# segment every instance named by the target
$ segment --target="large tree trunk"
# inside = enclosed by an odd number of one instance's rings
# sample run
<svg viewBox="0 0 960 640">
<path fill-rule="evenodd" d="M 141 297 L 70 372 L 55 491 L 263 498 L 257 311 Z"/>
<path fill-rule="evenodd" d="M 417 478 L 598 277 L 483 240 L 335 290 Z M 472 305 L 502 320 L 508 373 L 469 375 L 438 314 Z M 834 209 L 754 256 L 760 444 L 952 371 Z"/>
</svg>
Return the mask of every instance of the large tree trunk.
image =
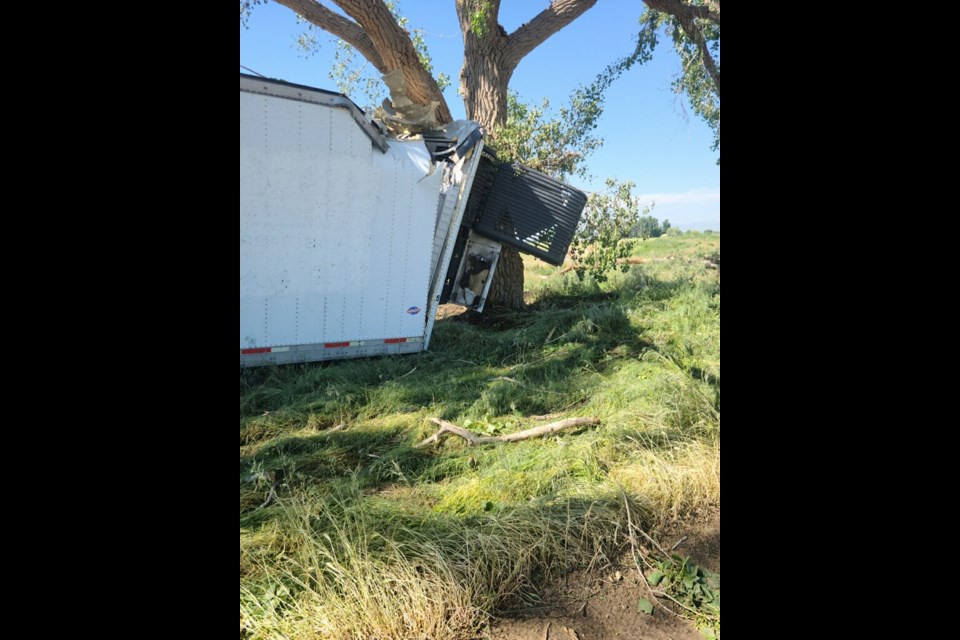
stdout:
<svg viewBox="0 0 960 640">
<path fill-rule="evenodd" d="M 487 303 L 499 307 L 510 309 L 521 309 L 525 308 L 524 291 L 524 269 L 522 259 L 518 251 L 505 245 L 502 250 L 492 285 L 488 296 Z"/>
<path fill-rule="evenodd" d="M 460 85 L 467 117 L 481 124 L 487 132 L 487 142 L 495 147 L 495 138 L 497 130 L 506 123 L 508 85 L 515 67 L 507 55 L 508 38 L 496 21 L 498 6 L 490 7 L 485 31 L 479 35 L 471 27 L 470 13 L 478 9 L 470 0 L 458 0 L 457 7 L 464 39 L 464 61 L 460 76 Z M 524 308 L 524 279 L 522 259 L 516 249 L 504 246 L 487 301 L 488 305 L 513 309 Z"/>
<path fill-rule="evenodd" d="M 461 76 L 461 84 L 468 118 L 481 124 L 488 132 L 488 142 L 495 148 L 496 130 L 507 121 L 507 86 L 513 70 L 503 68 L 501 64 L 502 50 L 498 50 L 496 40 L 484 47 L 485 51 L 471 57 L 469 44 Z M 510 309 L 524 309 L 524 272 L 522 259 L 517 250 L 504 245 L 487 300 L 488 305 Z"/>
</svg>

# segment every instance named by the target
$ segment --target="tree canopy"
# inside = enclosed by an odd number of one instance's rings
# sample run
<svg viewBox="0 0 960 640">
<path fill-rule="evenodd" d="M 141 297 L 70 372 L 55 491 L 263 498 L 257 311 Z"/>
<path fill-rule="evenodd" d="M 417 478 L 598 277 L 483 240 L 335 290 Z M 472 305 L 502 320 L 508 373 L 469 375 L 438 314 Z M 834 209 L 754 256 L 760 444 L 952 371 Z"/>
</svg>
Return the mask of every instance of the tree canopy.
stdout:
<svg viewBox="0 0 960 640">
<path fill-rule="evenodd" d="M 704 118 L 715 133 L 714 149 L 719 150 L 719 0 L 644 0 L 649 8 L 643 15 L 634 53 L 611 64 L 594 82 L 573 92 L 570 104 L 560 109 L 560 118 L 545 118 L 548 103 L 539 107 L 526 105 L 508 92 L 510 79 L 521 60 L 549 38 L 575 21 L 596 4 L 597 0 L 552 0 L 549 5 L 509 34 L 499 22 L 501 0 L 454 0 L 465 51 L 457 89 L 464 102 L 467 117 L 480 123 L 505 157 L 515 158 L 558 178 L 585 171 L 583 159 L 603 142 L 592 134 L 602 111 L 604 92 L 626 69 L 649 60 L 662 32 L 671 36 L 681 59 L 681 71 L 673 82 L 673 90 L 688 97 L 695 113 Z M 428 107 L 438 126 L 453 120 L 442 90 L 451 80 L 441 74 L 436 76 L 421 32 L 412 28 L 393 3 L 382 0 L 328 0 L 339 12 L 319 0 L 274 0 L 294 12 L 310 25 L 340 39 L 337 52 L 341 89 L 360 78 L 350 68 L 357 53 L 382 76 L 402 72 L 407 97 L 414 104 Z M 504 248 L 490 297 L 491 303 L 514 308 L 523 307 L 523 266 L 514 249 Z M 267 0 L 240 0 L 240 21 L 246 21 L 252 7 Z M 309 37 L 301 42 L 309 48 Z M 619 184 L 607 186 L 618 191 Z M 623 219 L 614 228 L 625 226 Z"/>
</svg>

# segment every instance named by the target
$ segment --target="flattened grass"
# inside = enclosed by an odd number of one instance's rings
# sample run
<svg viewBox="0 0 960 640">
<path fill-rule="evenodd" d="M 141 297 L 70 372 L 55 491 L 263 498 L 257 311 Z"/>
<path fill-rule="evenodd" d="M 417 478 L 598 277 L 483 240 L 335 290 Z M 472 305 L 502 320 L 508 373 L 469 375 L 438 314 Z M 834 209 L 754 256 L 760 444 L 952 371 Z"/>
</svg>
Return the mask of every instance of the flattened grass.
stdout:
<svg viewBox="0 0 960 640">
<path fill-rule="evenodd" d="M 538 585 L 575 567 L 602 566 L 623 547 L 625 492 L 633 514 L 651 528 L 719 502 L 720 367 L 719 276 L 700 259 L 719 250 L 719 234 L 635 241 L 632 254 L 645 260 L 599 285 L 530 260 L 526 262 L 531 312 L 486 316 L 478 326 L 453 317 L 438 321 L 429 354 L 240 371 L 240 500 L 241 636 L 253 638 L 467 638 L 499 607 L 537 600 Z M 482 433 L 510 433 L 557 418 L 590 415 L 604 423 L 543 439 L 496 446 L 469 447 L 456 438 L 428 450 L 413 447 L 435 429 L 426 419 L 437 416 Z M 260 507 L 272 487 L 277 499 Z"/>
</svg>

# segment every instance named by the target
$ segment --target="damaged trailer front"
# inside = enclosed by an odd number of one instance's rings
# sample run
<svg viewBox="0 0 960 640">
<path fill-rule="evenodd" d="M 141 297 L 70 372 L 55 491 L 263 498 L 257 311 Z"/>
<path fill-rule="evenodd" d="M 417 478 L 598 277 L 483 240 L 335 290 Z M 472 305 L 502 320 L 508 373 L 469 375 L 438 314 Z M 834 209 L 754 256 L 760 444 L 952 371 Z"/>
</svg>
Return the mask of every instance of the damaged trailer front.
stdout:
<svg viewBox="0 0 960 640">
<path fill-rule="evenodd" d="M 428 349 L 438 305 L 450 301 L 482 312 L 503 243 L 551 261 L 562 260 L 586 199 L 581 192 L 516 165 L 496 165 L 476 122 L 461 121 L 405 140 L 390 135 L 343 94 L 240 74 L 240 361 L 241 367 L 417 352 Z"/>
</svg>

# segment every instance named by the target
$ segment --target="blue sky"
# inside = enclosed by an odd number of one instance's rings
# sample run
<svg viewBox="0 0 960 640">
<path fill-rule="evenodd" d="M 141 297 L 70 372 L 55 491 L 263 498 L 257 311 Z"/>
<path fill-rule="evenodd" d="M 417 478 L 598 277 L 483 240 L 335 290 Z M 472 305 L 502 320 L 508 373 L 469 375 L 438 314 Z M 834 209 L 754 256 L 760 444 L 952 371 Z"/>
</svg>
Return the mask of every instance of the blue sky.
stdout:
<svg viewBox="0 0 960 640">
<path fill-rule="evenodd" d="M 651 62 L 628 71 L 608 90 L 606 104 L 597 132 L 606 142 L 587 162 L 593 181 L 572 180 L 573 185 L 588 191 L 599 187 L 607 176 L 636 182 L 635 194 L 657 202 L 652 214 L 682 228 L 720 230 L 720 167 L 715 164 L 717 154 L 709 149 L 712 139 L 709 129 L 670 89 L 670 80 L 679 72 L 679 60 L 669 47 L 662 44 Z M 554 109 L 564 104 L 575 87 L 591 82 L 610 62 L 632 52 L 642 2 L 600 2 L 521 61 L 509 85 L 527 102 L 538 104 L 546 96 Z M 320 34 L 321 51 L 305 59 L 294 42 L 304 30 L 290 10 L 272 3 L 254 8 L 246 29 L 240 26 L 240 63 L 268 77 L 334 90 L 336 85 L 328 76 L 335 47 L 333 39 Z M 444 93 L 455 119 L 464 117 L 464 106 L 456 91 L 462 57 L 462 45 L 453 0 L 407 1 L 401 3 L 401 12 L 411 20 L 411 27 L 423 28 L 436 71 L 447 73 L 454 82 Z M 510 33 L 548 5 L 544 2 L 504 2 L 499 15 L 501 24 Z"/>
</svg>

